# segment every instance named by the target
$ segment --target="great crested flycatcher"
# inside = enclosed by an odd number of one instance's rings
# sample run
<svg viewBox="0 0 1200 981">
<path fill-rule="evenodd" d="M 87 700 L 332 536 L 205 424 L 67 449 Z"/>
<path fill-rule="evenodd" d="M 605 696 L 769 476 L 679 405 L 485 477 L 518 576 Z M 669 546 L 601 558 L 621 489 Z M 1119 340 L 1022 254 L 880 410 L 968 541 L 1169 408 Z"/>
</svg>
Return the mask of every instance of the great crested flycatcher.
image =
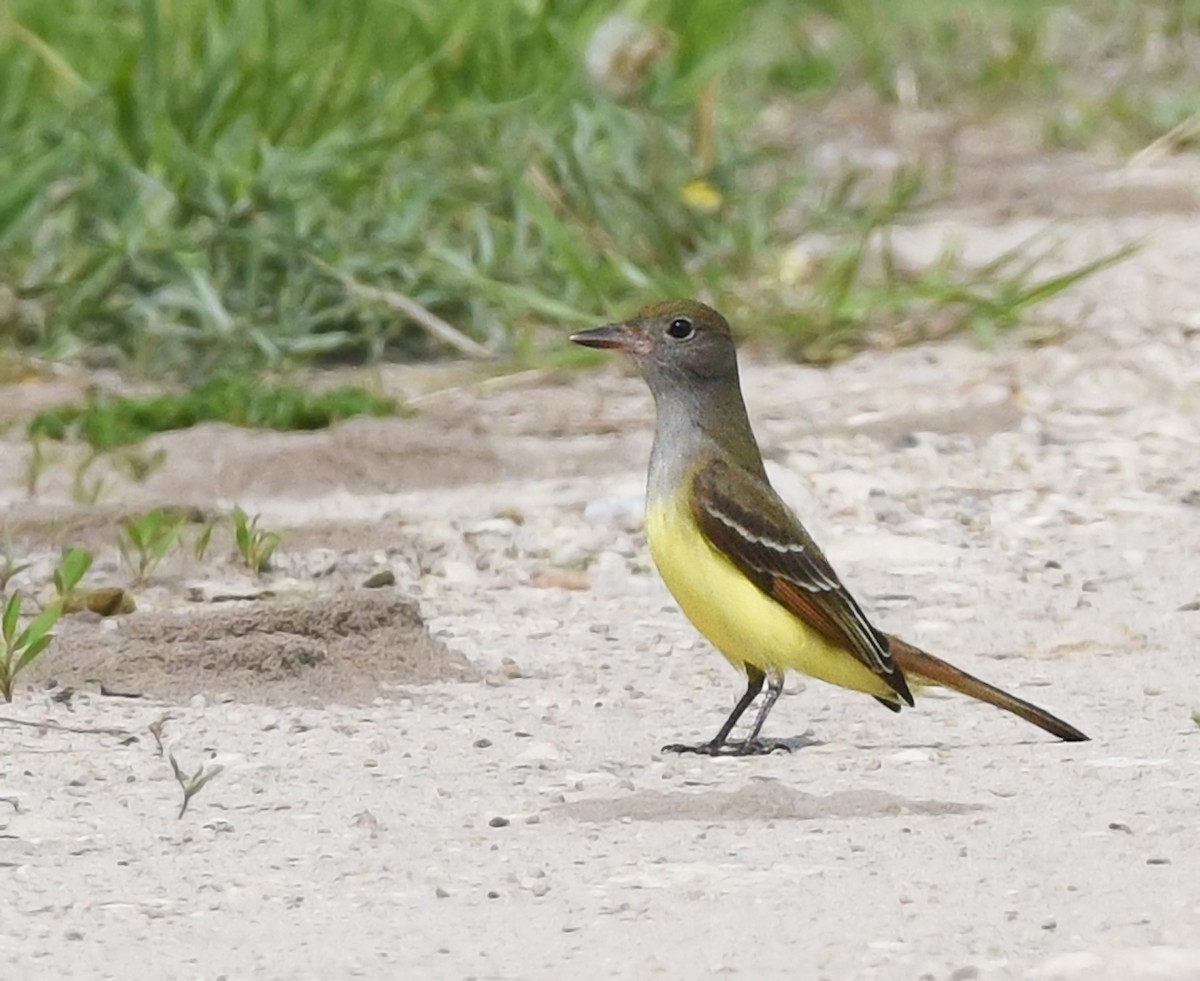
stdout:
<svg viewBox="0 0 1200 981">
<path fill-rule="evenodd" d="M 805 529 L 770 485 L 743 401 L 734 344 L 728 323 L 718 312 L 696 301 L 676 300 L 647 306 L 627 321 L 577 333 L 571 339 L 582 346 L 619 350 L 630 356 L 646 380 L 657 406 L 657 422 L 648 475 L 646 530 L 652 556 L 665 583 L 691 621 L 747 679 L 747 688 L 716 735 L 700 745 L 666 745 L 664 751 L 753 754 L 788 746 L 760 739 L 761 728 L 781 692 L 786 670 L 795 670 L 833 684 L 870 694 L 893 712 L 913 703 L 912 688 L 938 684 L 999 707 L 1067 741 L 1086 741 L 1085 734 L 1040 708 L 976 678 L 874 626 Z M 767 682 L 768 690 L 746 740 L 729 741 L 733 728 Z"/>
</svg>

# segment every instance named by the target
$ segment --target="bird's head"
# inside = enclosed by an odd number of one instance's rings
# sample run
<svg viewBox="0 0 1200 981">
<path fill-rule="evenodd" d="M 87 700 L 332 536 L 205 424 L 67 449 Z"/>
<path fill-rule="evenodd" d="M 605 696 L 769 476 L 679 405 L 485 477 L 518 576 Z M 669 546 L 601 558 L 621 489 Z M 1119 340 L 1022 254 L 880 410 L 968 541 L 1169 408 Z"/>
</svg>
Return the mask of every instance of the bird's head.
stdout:
<svg viewBox="0 0 1200 981">
<path fill-rule="evenodd" d="M 673 388 L 695 389 L 701 383 L 737 381 L 737 364 L 734 344 L 728 323 L 720 313 L 704 304 L 690 300 L 670 300 L 646 306 L 627 320 L 571 335 L 572 342 L 588 347 L 619 350 L 629 355 L 643 374 L 656 396 L 667 393 Z"/>
</svg>

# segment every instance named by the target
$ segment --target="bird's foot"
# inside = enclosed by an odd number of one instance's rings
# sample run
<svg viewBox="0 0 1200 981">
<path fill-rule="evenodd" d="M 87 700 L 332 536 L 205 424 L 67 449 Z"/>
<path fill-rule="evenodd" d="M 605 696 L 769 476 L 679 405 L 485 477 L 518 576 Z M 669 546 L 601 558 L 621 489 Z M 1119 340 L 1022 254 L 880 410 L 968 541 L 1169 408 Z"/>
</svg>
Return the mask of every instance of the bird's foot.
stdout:
<svg viewBox="0 0 1200 981">
<path fill-rule="evenodd" d="M 728 744 L 734 755 L 743 756 L 767 755 L 779 751 L 791 754 L 793 748 L 787 741 L 774 739 L 754 739 L 736 743 Z"/>
<path fill-rule="evenodd" d="M 662 753 L 689 754 L 716 756 L 721 755 L 726 749 L 728 744 L 721 744 L 711 740 L 697 744 L 683 744 L 679 743 L 666 745 L 661 748 Z"/>
<path fill-rule="evenodd" d="M 727 741 L 720 744 L 713 740 L 697 744 L 669 744 L 662 747 L 661 752 L 666 753 L 705 755 L 713 757 L 722 756 L 740 756 L 767 755 L 777 751 L 791 752 L 793 748 L 786 740 L 755 739 L 744 741 Z"/>
</svg>

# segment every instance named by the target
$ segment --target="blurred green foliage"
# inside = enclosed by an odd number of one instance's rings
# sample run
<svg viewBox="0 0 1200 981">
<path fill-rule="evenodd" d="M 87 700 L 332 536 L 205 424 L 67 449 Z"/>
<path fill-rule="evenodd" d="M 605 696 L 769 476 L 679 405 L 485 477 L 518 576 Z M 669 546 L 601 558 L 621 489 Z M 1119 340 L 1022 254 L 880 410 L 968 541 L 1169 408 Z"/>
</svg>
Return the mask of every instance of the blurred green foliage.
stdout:
<svg viewBox="0 0 1200 981">
<path fill-rule="evenodd" d="M 135 443 L 154 433 L 190 427 L 204 421 L 217 421 L 250 428 L 267 428 L 284 431 L 321 429 L 347 418 L 363 415 L 383 416 L 396 414 L 401 410 L 393 401 L 356 388 L 341 388 L 315 393 L 294 385 L 271 385 L 247 376 L 216 375 L 184 392 L 141 397 L 97 397 L 82 405 L 66 404 L 38 413 L 28 425 L 30 439 L 46 438 L 60 440 L 76 434 L 99 452 Z"/>
<path fill-rule="evenodd" d="M 1079 87 L 1078 98 L 1047 124 L 1065 142 L 1088 140 L 1090 118 L 1121 118 L 1142 136 L 1156 135 L 1198 108 L 1197 89 L 1159 83 L 1185 73 L 1200 19 L 1200 0 L 1062 5 L 1024 0 L 932 0 L 918 5 L 869 0 L 644 0 L 611 6 L 576 0 L 363 0 L 345 4 L 297 0 L 6 0 L 0 14 L 0 302 L 0 340 L 53 357 L 112 354 L 128 370 L 203 376 L 318 360 L 424 356 L 438 349 L 410 320 L 347 283 L 401 293 L 497 351 L 520 351 L 539 324 L 589 322 L 600 312 L 662 294 L 754 292 L 751 285 L 807 216 L 788 206 L 805 180 L 803 149 L 758 125 L 767 106 L 851 88 L 869 88 L 878 99 L 936 106 L 959 99 L 997 107 L 1020 95 L 1040 103 Z M 599 24 L 617 10 L 662 30 L 643 61 L 614 59 L 615 72 L 633 72 L 624 91 L 589 77 L 585 54 Z M 1077 79 L 1110 78 L 1115 63 L 1125 84 L 1091 91 Z"/>
</svg>

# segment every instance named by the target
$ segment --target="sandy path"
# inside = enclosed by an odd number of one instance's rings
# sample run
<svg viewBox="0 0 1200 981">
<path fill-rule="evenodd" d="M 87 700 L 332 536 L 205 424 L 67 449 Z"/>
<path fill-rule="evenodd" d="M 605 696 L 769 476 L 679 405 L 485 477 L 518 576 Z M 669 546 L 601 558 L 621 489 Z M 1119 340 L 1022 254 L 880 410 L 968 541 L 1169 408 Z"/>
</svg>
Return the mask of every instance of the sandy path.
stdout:
<svg viewBox="0 0 1200 981">
<path fill-rule="evenodd" d="M 325 596 L 353 605 L 369 570 L 393 568 L 399 593 L 418 599 L 432 639 L 424 665 L 458 654 L 475 670 L 425 685 L 386 675 L 363 694 L 352 642 L 300 679 L 178 669 L 170 698 L 103 698 L 71 653 L 165 610 L 209 610 L 181 599 L 189 583 L 237 579 L 226 557 L 166 569 L 126 623 L 73 622 L 41 670 L 60 687 L 27 689 L 0 713 L 0 978 L 749 978 L 1200 978 L 1200 679 L 1200 476 L 1200 276 L 1196 222 L 1166 214 L 1107 223 L 1098 238 L 1149 235 L 1143 254 L 1063 302 L 1079 328 L 1060 346 L 979 351 L 966 342 L 862 356 L 828 371 L 748 360 L 748 399 L 781 492 L 800 509 L 846 579 L 887 627 L 1061 714 L 1095 739 L 1065 746 L 989 708 L 933 695 L 896 717 L 863 697 L 793 680 L 771 720 L 772 734 L 817 740 L 791 755 L 751 760 L 663 758 L 659 744 L 711 734 L 739 691 L 736 677 L 683 620 L 649 567 L 637 513 L 651 409 L 640 383 L 616 370 L 460 389 L 427 400 L 421 419 L 351 423 L 334 433 L 287 437 L 209 429 L 159 438 L 173 455 L 165 470 L 81 516 L 55 474 L 32 505 L 20 493 L 21 440 L 9 433 L 0 490 L 21 542 L 51 555 L 65 529 L 101 548 L 119 509 L 161 499 L 246 508 L 290 529 L 273 587 L 290 599 Z M 189 770 L 211 755 L 227 767 L 176 820 L 180 791 L 146 728 L 166 715 L 166 745 Z M 103 676 L 138 691 L 138 670 L 109 663 Z M 121 578 L 109 546 L 95 575 Z M 68 681 L 78 689 L 65 703 L 51 699 Z M 371 672 L 387 650 L 372 645 Z"/>
</svg>

